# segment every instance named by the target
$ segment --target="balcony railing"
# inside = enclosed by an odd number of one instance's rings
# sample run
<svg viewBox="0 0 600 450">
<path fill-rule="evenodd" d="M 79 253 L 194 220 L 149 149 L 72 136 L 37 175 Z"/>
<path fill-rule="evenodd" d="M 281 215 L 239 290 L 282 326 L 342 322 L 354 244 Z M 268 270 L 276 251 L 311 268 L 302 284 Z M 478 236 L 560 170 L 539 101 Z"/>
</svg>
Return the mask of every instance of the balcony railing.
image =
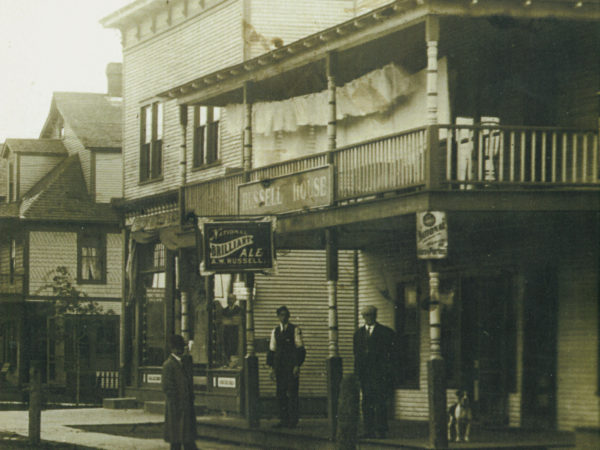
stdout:
<svg viewBox="0 0 600 450">
<path fill-rule="evenodd" d="M 597 132 L 593 131 L 536 127 L 510 127 L 460 126 L 440 126 L 440 141 L 445 148 L 446 174 L 445 181 L 452 186 L 467 189 L 490 186 L 521 186 L 556 187 L 598 185 L 599 181 L 598 162 L 599 149 Z"/>
<path fill-rule="evenodd" d="M 429 151 L 425 127 L 337 149 L 330 153 L 324 152 L 251 170 L 248 174 L 249 181 L 267 180 L 323 166 L 331 161 L 334 167 L 334 202 L 363 198 L 388 192 L 404 192 L 422 189 L 430 184 L 445 189 L 458 189 L 515 188 L 525 186 L 536 186 L 540 188 L 579 187 L 600 187 L 598 160 L 599 156 L 598 131 L 532 127 L 438 125 L 439 145 Z M 186 205 L 202 216 L 237 215 L 238 187 L 245 180 L 240 172 L 220 178 L 188 186 L 186 190 Z M 427 174 L 427 167 L 440 167 L 440 170 Z M 427 158 L 437 158 L 437 164 L 427 164 Z"/>
<path fill-rule="evenodd" d="M 23 288 L 23 284 L 24 278 L 22 274 L 12 274 L 14 275 L 6 274 L 0 274 L 0 294 L 21 294 L 24 292 Z"/>
</svg>

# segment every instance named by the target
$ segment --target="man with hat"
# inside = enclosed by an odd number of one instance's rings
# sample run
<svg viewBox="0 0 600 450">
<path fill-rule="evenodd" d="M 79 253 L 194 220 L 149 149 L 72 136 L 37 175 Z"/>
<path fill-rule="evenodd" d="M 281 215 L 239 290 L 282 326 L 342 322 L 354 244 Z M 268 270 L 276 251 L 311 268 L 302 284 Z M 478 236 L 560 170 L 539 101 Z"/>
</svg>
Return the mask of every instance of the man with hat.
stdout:
<svg viewBox="0 0 600 450">
<path fill-rule="evenodd" d="M 377 308 L 373 306 L 366 306 L 361 311 L 365 324 L 354 333 L 354 342 L 355 372 L 360 382 L 362 393 L 362 405 L 364 428 L 364 437 L 369 438 L 378 437 L 385 438 L 388 430 L 387 415 L 387 402 L 393 391 L 393 362 L 395 333 L 392 329 L 377 322 Z"/>
<path fill-rule="evenodd" d="M 305 359 L 306 353 L 300 328 L 289 322 L 290 312 L 286 306 L 282 306 L 277 309 L 277 315 L 280 322 L 272 331 L 267 356 L 267 363 L 271 368 L 271 378 L 275 378 L 276 384 L 276 393 L 279 411 L 279 423 L 275 427 L 287 427 L 294 428 L 298 422 L 299 369 Z"/>
<path fill-rule="evenodd" d="M 169 344 L 171 352 L 167 360 L 163 363 L 161 383 L 162 389 L 166 396 L 165 415 L 164 440 L 170 443 L 171 450 L 184 448 L 186 450 L 196 449 L 195 441 L 196 437 L 196 419 L 194 405 L 192 357 L 185 353 L 185 341 L 181 335 L 174 335 L 170 337 Z"/>
</svg>

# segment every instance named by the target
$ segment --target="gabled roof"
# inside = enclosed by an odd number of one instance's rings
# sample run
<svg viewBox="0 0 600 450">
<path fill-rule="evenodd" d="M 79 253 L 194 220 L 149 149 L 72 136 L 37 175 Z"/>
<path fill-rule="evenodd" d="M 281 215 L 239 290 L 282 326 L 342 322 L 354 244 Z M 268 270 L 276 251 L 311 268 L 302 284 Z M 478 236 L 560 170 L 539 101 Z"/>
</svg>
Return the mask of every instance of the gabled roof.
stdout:
<svg viewBox="0 0 600 450">
<path fill-rule="evenodd" d="M 67 155 L 68 153 L 61 139 L 15 139 L 11 138 L 6 140 L 2 148 L 1 155 L 4 158 L 9 150 L 14 153 L 22 153 L 48 155 Z"/>
<path fill-rule="evenodd" d="M 15 216 L 24 219 L 54 221 L 116 222 L 118 217 L 109 204 L 101 204 L 95 203 L 92 197 L 88 195 L 78 154 L 74 154 L 61 162 L 35 185 L 30 191 L 25 194 L 20 203 L 4 205 L 0 210 L 0 217 Z"/>
<path fill-rule="evenodd" d="M 55 92 L 53 96 L 50 113 L 40 135 L 42 139 L 48 132 L 48 128 L 55 119 L 56 114 L 60 114 L 65 122 L 73 131 L 82 144 L 87 148 L 121 148 L 121 110 L 122 102 L 121 98 L 109 96 L 105 94 L 95 93 Z"/>
</svg>

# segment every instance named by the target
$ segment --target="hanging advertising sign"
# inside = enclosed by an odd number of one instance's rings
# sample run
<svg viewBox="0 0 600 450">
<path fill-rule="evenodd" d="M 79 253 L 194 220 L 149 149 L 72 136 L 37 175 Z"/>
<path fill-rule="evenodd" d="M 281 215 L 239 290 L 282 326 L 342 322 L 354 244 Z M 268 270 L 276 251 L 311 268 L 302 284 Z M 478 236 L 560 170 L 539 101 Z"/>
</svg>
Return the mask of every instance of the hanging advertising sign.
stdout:
<svg viewBox="0 0 600 450">
<path fill-rule="evenodd" d="M 268 221 L 261 222 L 241 221 L 234 222 L 206 222 L 202 224 L 203 262 L 205 272 L 224 273 L 265 270 L 273 267 L 273 236 L 272 223 Z"/>
<path fill-rule="evenodd" d="M 420 212 L 416 214 L 417 224 L 416 223 L 417 242 L 417 257 L 420 259 L 442 259 L 448 257 L 448 233 L 446 216 L 446 212 Z"/>
</svg>

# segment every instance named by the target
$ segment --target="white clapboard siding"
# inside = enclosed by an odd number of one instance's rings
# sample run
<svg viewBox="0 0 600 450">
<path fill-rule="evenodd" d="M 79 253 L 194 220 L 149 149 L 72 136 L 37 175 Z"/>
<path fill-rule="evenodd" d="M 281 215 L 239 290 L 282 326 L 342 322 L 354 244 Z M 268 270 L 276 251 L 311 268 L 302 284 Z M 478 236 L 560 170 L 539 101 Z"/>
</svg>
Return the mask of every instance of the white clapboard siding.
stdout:
<svg viewBox="0 0 600 450">
<path fill-rule="evenodd" d="M 62 160 L 64 159 L 64 156 L 32 155 L 18 155 L 20 160 L 19 167 L 19 188 L 21 197 L 24 195 Z"/>
<path fill-rule="evenodd" d="M 50 295 L 52 291 L 43 288 L 50 282 L 52 272 L 59 266 L 65 266 L 76 281 L 77 275 L 77 233 L 73 232 L 43 231 L 32 231 L 29 233 L 30 239 L 29 262 L 30 277 L 29 282 L 29 294 L 34 295 Z M 94 297 L 121 298 L 121 257 L 122 253 L 121 234 L 117 233 L 108 233 L 106 241 L 107 245 L 107 284 L 87 284 L 78 287 L 89 296 Z"/>
<path fill-rule="evenodd" d="M 154 98 L 157 94 L 216 70 L 243 61 L 243 44 L 241 28 L 241 2 L 225 2 L 220 5 L 181 23 L 175 28 L 159 33 L 136 45 L 124 48 L 124 135 L 123 148 L 125 188 L 125 197 L 131 199 L 153 194 L 175 188 L 179 185 L 179 146 L 181 142 L 179 119 L 179 109 L 175 100 L 166 102 L 164 110 L 163 159 L 163 181 L 139 185 L 139 138 L 140 130 L 139 115 L 140 107 Z"/>
<path fill-rule="evenodd" d="M 598 347 L 600 338 L 598 320 L 598 254 L 590 254 L 586 258 L 586 253 L 581 246 L 580 257 L 574 256 L 565 260 L 559 274 L 558 353 L 558 365 L 557 422 L 560 429 L 573 429 L 577 427 L 597 427 L 599 423 L 600 409 L 597 392 L 598 386 Z"/>
<path fill-rule="evenodd" d="M 95 175 L 95 186 L 96 202 L 105 203 L 109 203 L 112 198 L 122 198 L 122 158 L 120 153 L 109 153 L 97 152 L 95 155 L 96 168 Z"/>
<path fill-rule="evenodd" d="M 325 251 L 279 251 L 277 261 L 277 274 L 269 276 L 256 276 L 256 287 L 255 326 L 257 339 L 268 338 L 272 330 L 277 324 L 276 309 L 282 305 L 287 305 L 291 312 L 291 322 L 301 327 L 307 352 L 306 361 L 301 370 L 300 392 L 302 396 L 312 396 L 325 397 L 327 392 L 326 385 L 325 363 L 328 356 L 328 303 L 326 279 Z M 353 372 L 352 339 L 354 328 L 354 285 L 353 252 L 339 251 L 338 307 L 340 357 L 343 361 L 344 373 Z M 269 378 L 269 372 L 266 366 L 266 354 L 259 353 L 261 395 L 274 395 L 275 385 Z"/>
<path fill-rule="evenodd" d="M 249 21 L 255 34 L 254 39 L 250 40 L 250 57 L 255 57 L 275 48 L 272 44 L 272 39 L 280 39 L 282 44 L 286 45 L 297 40 L 347 20 L 353 16 L 354 10 L 353 0 L 310 0 L 296 1 L 266 0 L 252 0 Z"/>
</svg>

